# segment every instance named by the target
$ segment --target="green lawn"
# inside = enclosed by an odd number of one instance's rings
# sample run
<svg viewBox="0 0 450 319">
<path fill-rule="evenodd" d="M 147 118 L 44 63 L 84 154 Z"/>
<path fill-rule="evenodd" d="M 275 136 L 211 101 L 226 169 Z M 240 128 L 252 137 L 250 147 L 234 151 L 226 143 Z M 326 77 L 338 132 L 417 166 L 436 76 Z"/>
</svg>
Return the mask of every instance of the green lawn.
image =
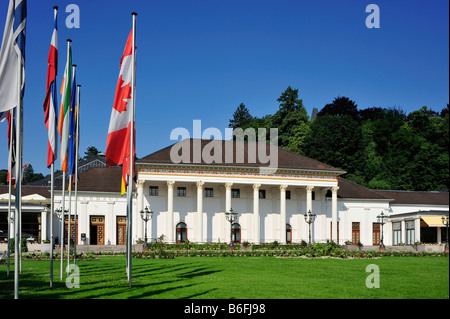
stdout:
<svg viewBox="0 0 450 319">
<path fill-rule="evenodd" d="M 125 256 L 99 256 L 100 260 L 76 262 L 80 269 L 80 289 L 69 289 L 59 278 L 59 261 L 54 261 L 54 288 L 49 290 L 49 261 L 24 260 L 20 277 L 20 298 L 78 299 L 82 298 L 117 299 L 138 299 L 145 298 L 168 299 L 180 298 L 187 299 L 228 299 L 232 298 L 241 299 L 353 299 L 357 298 L 372 299 L 449 299 L 449 257 L 384 257 L 376 259 L 313 259 L 261 257 L 181 257 L 166 260 L 154 259 L 133 259 L 133 286 L 129 289 L 125 271 Z M 10 277 L 6 278 L 6 264 L 1 264 L 0 269 L 0 300 L 13 298 L 14 268 L 12 264 Z M 366 277 L 372 274 L 366 271 L 366 267 L 371 264 L 377 265 L 379 269 L 380 287 L 370 289 L 366 287 Z"/>
</svg>

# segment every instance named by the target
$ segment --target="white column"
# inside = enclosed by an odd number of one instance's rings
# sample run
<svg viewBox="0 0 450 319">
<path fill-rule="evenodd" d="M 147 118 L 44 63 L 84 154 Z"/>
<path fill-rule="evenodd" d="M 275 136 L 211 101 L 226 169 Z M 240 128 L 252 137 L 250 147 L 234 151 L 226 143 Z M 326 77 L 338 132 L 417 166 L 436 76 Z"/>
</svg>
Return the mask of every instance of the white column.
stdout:
<svg viewBox="0 0 450 319">
<path fill-rule="evenodd" d="M 173 200 L 173 190 L 175 182 L 173 181 L 167 181 L 168 191 L 167 221 L 166 228 L 167 237 L 168 243 L 173 243 L 175 242 L 174 229 L 175 225 L 173 224 L 174 222 Z"/>
<path fill-rule="evenodd" d="M 197 224 L 197 242 L 200 243 L 204 243 L 203 234 L 203 188 L 204 182 L 200 181 L 196 182 L 197 188 Z"/>
<path fill-rule="evenodd" d="M 419 217 L 415 219 L 415 242 L 420 242 L 421 236 L 420 219 L 420 215 Z M 386 233 L 384 234 L 386 235 Z M 386 236 L 384 237 L 386 238 Z M 392 235 L 391 236 L 392 238 Z"/>
<path fill-rule="evenodd" d="M 49 239 L 47 238 L 48 228 L 47 217 L 48 213 L 46 211 L 42 211 L 41 214 L 41 242 L 44 240 Z"/>
<path fill-rule="evenodd" d="M 280 238 L 279 240 L 281 244 L 286 244 L 286 191 L 287 185 L 280 185 Z"/>
<path fill-rule="evenodd" d="M 144 223 L 141 217 L 140 211 L 144 209 L 144 185 L 145 181 L 141 180 L 137 180 L 137 211 L 135 215 L 136 215 L 137 232 L 137 238 L 142 239 L 144 238 Z"/>
<path fill-rule="evenodd" d="M 114 213 L 114 209 L 115 201 L 108 201 L 107 203 L 108 211 L 107 215 L 105 217 L 105 222 L 104 237 L 105 235 L 104 244 L 107 245 L 116 245 L 117 243 L 117 236 L 116 232 L 117 226 L 116 228 L 117 221 L 116 217 Z"/>
<path fill-rule="evenodd" d="M 337 243 L 338 234 L 337 229 L 338 228 L 337 223 L 338 219 L 337 200 L 337 194 L 339 187 L 333 187 L 331 188 L 332 192 L 332 236 L 331 240 L 336 242 Z"/>
<path fill-rule="evenodd" d="M 259 204 L 259 188 L 262 184 L 253 184 L 253 236 L 253 241 L 256 245 L 260 243 L 260 225 Z"/>
<path fill-rule="evenodd" d="M 401 222 L 401 239 L 402 237 L 401 241 L 402 243 L 406 243 L 406 221 L 403 219 Z"/>
<path fill-rule="evenodd" d="M 314 186 L 307 186 L 306 189 L 306 212 L 307 214 L 310 210 L 312 214 L 313 213 L 315 213 L 312 210 L 312 191 L 314 188 Z"/>
<path fill-rule="evenodd" d="M 85 200 L 80 200 L 81 208 L 81 213 L 79 216 L 79 227 L 80 237 L 82 232 L 86 234 L 86 241 L 82 242 L 80 242 L 80 245 L 89 245 L 91 240 L 90 236 L 90 217 L 88 214 L 87 206 L 89 202 Z M 60 236 L 59 239 L 60 241 Z"/>
<path fill-rule="evenodd" d="M 229 183 L 225 183 L 225 212 L 229 212 L 231 209 L 232 208 L 231 203 L 231 191 L 233 184 L 234 183 L 227 182 Z M 226 220 L 226 216 L 224 214 L 224 217 L 223 222 L 226 223 L 225 229 L 226 229 L 225 235 L 224 238 L 228 239 L 225 241 L 228 241 L 230 237 L 231 229 L 231 223 L 230 223 Z"/>
</svg>

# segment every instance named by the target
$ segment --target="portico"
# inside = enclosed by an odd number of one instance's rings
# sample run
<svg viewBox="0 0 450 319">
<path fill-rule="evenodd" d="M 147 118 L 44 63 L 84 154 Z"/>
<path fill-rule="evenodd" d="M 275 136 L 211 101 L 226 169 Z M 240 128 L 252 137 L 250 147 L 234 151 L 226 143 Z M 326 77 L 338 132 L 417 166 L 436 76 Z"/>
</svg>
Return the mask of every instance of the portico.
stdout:
<svg viewBox="0 0 450 319">
<path fill-rule="evenodd" d="M 342 171 L 304 157 L 280 149 L 279 166 L 275 173 L 263 174 L 257 164 L 248 163 L 223 165 L 214 163 L 186 163 L 173 164 L 168 157 L 169 152 L 161 154 L 163 150 L 137 161 L 138 181 L 137 197 L 138 207 L 150 206 L 156 214 L 156 220 L 148 230 L 150 238 L 156 238 L 165 234 L 167 242 L 172 243 L 179 241 L 176 237 L 177 224 L 184 223 L 187 227 L 187 240 L 198 243 L 217 242 L 229 242 L 230 225 L 224 216 L 231 208 L 239 213 L 236 228 L 241 232 L 240 240 L 256 244 L 277 241 L 284 244 L 287 240 L 287 228 L 290 232 L 290 241 L 299 242 L 307 239 L 306 225 L 303 214 L 311 210 L 320 217 L 314 226 L 314 240 L 337 240 L 337 227 L 332 227 L 333 231 L 331 237 L 327 222 L 337 226 L 338 218 L 337 196 L 338 178 Z M 331 190 L 331 209 L 327 208 L 329 204 L 325 194 Z M 142 239 L 143 229 L 141 224 L 138 228 L 137 236 Z M 289 163 L 282 159 L 283 155 L 289 156 Z"/>
</svg>

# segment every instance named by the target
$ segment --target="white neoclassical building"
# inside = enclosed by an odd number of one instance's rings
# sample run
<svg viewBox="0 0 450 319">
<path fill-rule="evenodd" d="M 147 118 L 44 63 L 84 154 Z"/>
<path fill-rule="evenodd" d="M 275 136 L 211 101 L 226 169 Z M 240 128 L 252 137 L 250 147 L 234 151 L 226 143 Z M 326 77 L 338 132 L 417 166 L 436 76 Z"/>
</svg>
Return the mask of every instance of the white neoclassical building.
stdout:
<svg viewBox="0 0 450 319">
<path fill-rule="evenodd" d="M 299 243 L 303 241 L 324 242 L 332 240 L 341 244 L 348 242 L 361 243 L 367 246 L 380 245 L 382 231 L 385 245 L 410 244 L 421 241 L 432 242 L 441 242 L 446 239 L 445 229 L 439 219 L 449 211 L 448 193 L 426 192 L 378 191 L 367 189 L 339 177 L 346 172 L 314 160 L 282 149 L 268 146 L 258 156 L 252 157 L 254 145 L 244 142 L 187 139 L 142 158 L 136 161 L 137 179 L 134 190 L 132 234 L 133 242 L 145 237 L 145 224 L 138 213 L 146 207 L 154 212 L 152 218 L 147 224 L 147 238 L 153 241 L 163 234 L 170 243 L 188 240 L 199 243 L 221 242 L 228 243 L 231 235 L 235 242 L 267 243 L 277 241 L 281 243 Z M 80 174 L 78 185 L 78 198 L 76 203 L 73 194 L 70 203 L 67 191 L 65 207 L 70 207 L 72 235 L 77 237 L 77 245 L 125 245 L 126 209 L 126 196 L 120 196 L 121 167 L 93 167 Z M 48 186 L 24 186 L 24 193 L 31 200 L 24 212 L 22 231 L 39 241 L 49 238 L 50 213 L 47 206 L 50 193 Z M 7 187 L 0 186 L 0 238 L 7 228 Z M 59 244 L 61 224 L 57 216 L 53 216 L 54 236 Z M 224 214 L 232 209 L 239 214 L 233 226 L 228 222 Z M 317 216 L 309 228 L 304 216 L 309 210 Z M 55 192 L 55 207 L 62 206 L 61 188 Z M 383 229 L 377 217 L 382 213 L 389 216 Z M 75 212 L 78 218 L 76 232 L 74 226 Z M 66 218 L 66 232 L 69 226 Z"/>
</svg>

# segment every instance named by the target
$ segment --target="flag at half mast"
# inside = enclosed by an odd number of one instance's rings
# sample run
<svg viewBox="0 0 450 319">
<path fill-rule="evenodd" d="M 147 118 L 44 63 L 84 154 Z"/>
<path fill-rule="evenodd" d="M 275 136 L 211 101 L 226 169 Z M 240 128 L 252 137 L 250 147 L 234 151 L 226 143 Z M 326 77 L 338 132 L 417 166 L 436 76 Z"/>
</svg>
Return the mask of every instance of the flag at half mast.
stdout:
<svg viewBox="0 0 450 319">
<path fill-rule="evenodd" d="M 133 128 L 134 126 L 134 114 L 129 113 L 133 112 L 132 103 L 132 78 L 134 75 L 135 65 L 133 65 L 133 31 L 131 31 L 128 38 L 120 65 L 120 71 L 116 89 L 115 97 L 108 131 L 107 146 L 105 154 L 107 163 L 107 166 L 112 166 L 123 165 L 121 192 L 122 196 L 126 191 L 126 186 L 128 185 L 130 173 L 130 141 L 131 127 L 130 114 L 133 119 Z M 133 157 L 135 154 L 135 139 L 133 139 Z M 133 178 L 134 176 L 134 168 L 133 170 Z"/>
</svg>

